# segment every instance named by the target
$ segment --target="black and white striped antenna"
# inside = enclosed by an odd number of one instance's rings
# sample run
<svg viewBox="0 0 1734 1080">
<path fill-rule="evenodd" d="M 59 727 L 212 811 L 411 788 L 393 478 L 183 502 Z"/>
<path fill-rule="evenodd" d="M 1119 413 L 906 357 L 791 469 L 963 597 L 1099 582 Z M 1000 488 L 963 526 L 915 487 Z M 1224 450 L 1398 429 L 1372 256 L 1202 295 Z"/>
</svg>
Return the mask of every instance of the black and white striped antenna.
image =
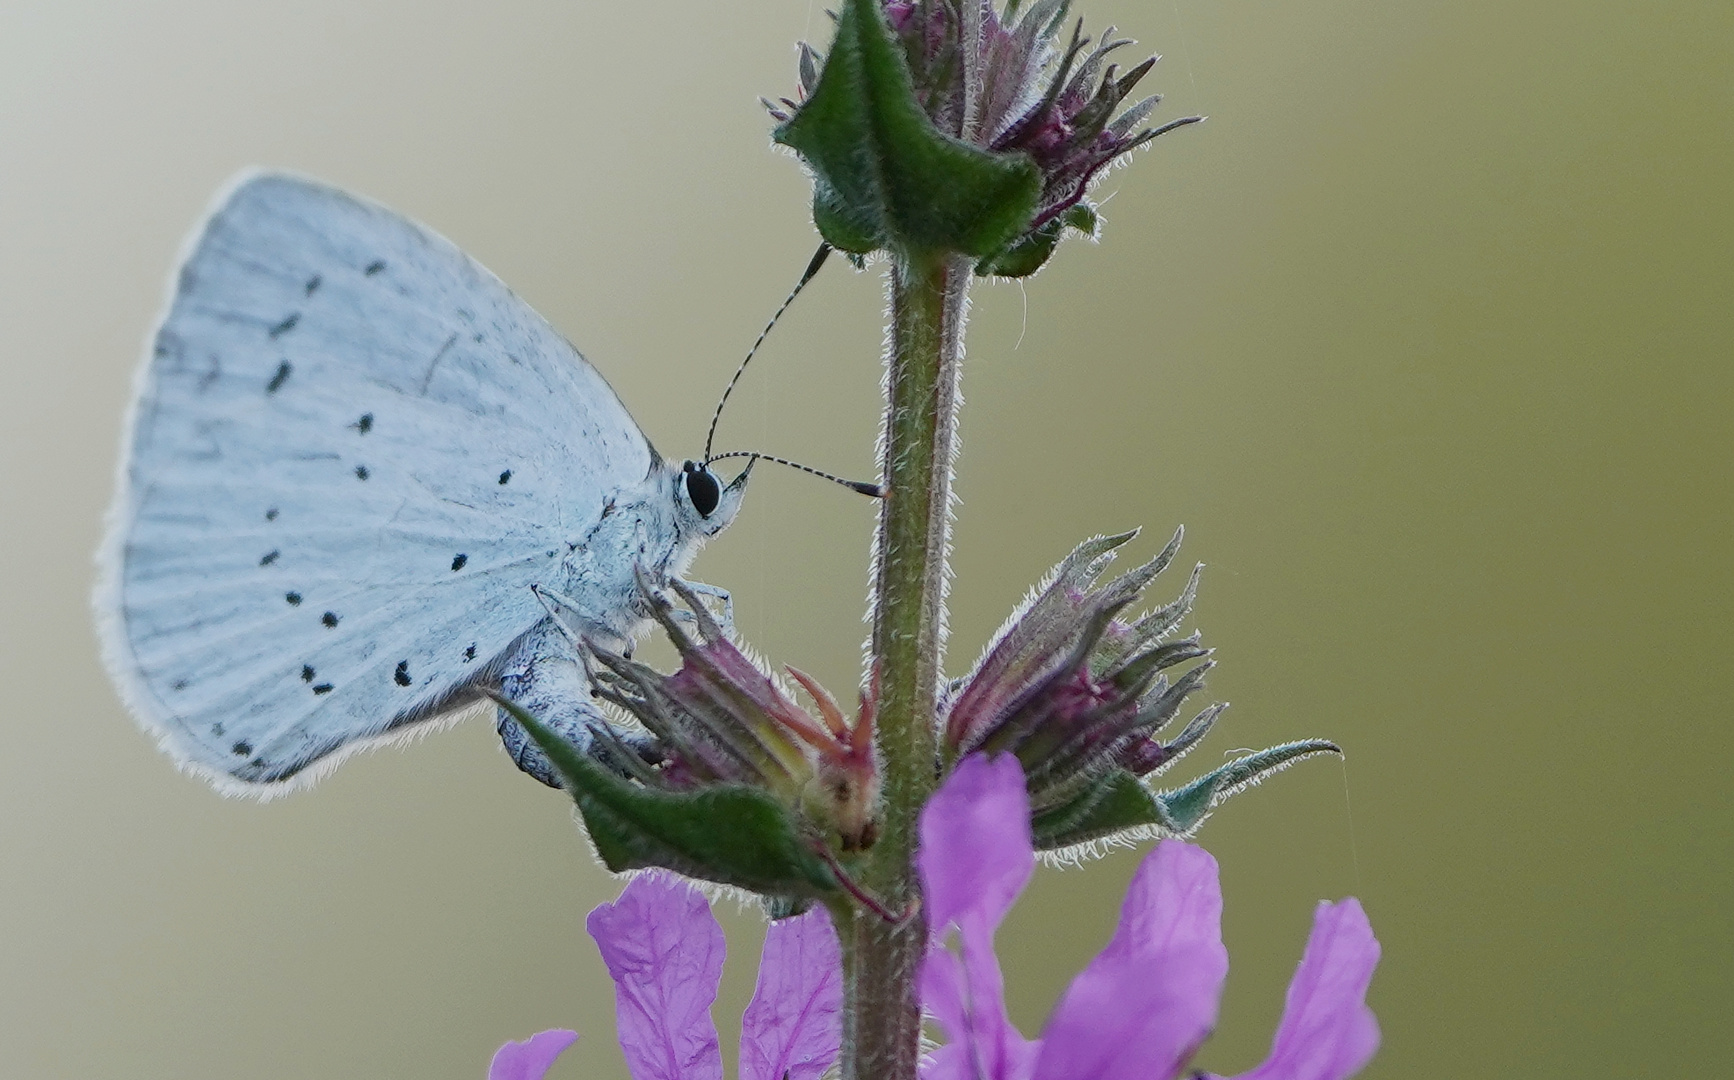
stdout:
<svg viewBox="0 0 1734 1080">
<path fill-rule="evenodd" d="M 747 457 L 756 460 L 761 459 L 796 469 L 838 484 L 856 492 L 874 497 L 883 497 L 885 492 L 881 484 L 848 480 L 830 473 L 787 459 L 755 451 L 731 451 L 713 454 L 714 437 L 726 404 L 748 365 L 782 316 L 826 262 L 833 249 L 828 243 L 821 243 L 798 282 L 773 315 L 733 374 L 718 402 L 707 433 L 703 463 L 706 468 L 713 462 L 733 458 Z"/>
</svg>

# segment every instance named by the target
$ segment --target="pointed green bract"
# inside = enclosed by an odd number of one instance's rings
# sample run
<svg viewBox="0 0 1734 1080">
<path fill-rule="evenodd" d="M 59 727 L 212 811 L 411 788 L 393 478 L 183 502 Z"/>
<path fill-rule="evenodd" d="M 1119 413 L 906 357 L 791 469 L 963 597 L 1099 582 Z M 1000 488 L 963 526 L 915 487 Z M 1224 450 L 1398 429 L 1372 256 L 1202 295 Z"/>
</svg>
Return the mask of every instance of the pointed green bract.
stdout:
<svg viewBox="0 0 1734 1080">
<path fill-rule="evenodd" d="M 1064 804 L 1032 815 L 1032 834 L 1036 850 L 1055 850 L 1088 843 L 1131 830 L 1162 824 L 1162 808 L 1152 793 L 1128 770 L 1116 769 L 1099 780 L 1086 791 Z"/>
<path fill-rule="evenodd" d="M 1128 770 L 1115 768 L 1068 802 L 1032 814 L 1033 839 L 1037 850 L 1057 850 L 1113 837 L 1125 833 L 1152 829 L 1165 836 L 1190 837 L 1220 803 L 1273 773 L 1307 757 L 1326 753 L 1341 754 L 1340 748 L 1327 740 L 1304 740 L 1276 746 L 1232 761 L 1171 792 L 1156 793 Z"/>
<path fill-rule="evenodd" d="M 1095 236 L 1098 220 L 1097 214 L 1088 203 L 1080 203 L 1063 214 L 1022 236 L 1008 248 L 979 262 L 974 270 L 978 275 L 1017 278 L 1032 275 L 1044 265 L 1052 255 L 1066 229 L 1070 228 L 1087 236 Z"/>
<path fill-rule="evenodd" d="M 815 184 L 814 220 L 827 241 L 842 251 L 862 254 L 888 247 L 905 254 L 959 252 L 978 259 L 996 254 L 1027 228 L 1036 211 L 1041 185 L 1040 171 L 1028 154 L 994 153 L 940 132 L 917 103 L 905 59 L 876 1 L 846 0 L 839 15 L 837 33 L 812 93 L 792 117 L 774 131 L 774 140 L 799 152 L 813 172 Z"/>
<path fill-rule="evenodd" d="M 597 853 L 612 872 L 655 867 L 672 870 L 687 877 L 741 887 L 766 896 L 813 899 L 837 891 L 837 882 L 827 865 L 803 839 L 786 810 L 769 795 L 745 786 L 729 785 L 688 792 L 654 790 L 618 776 L 572 746 L 515 704 L 498 698 L 552 762 L 580 810 Z"/>
<path fill-rule="evenodd" d="M 1341 755 L 1341 749 L 1331 741 L 1314 739 L 1282 744 L 1232 761 L 1174 791 L 1161 793 L 1157 797 L 1166 817 L 1179 836 L 1189 836 L 1217 806 L 1239 792 L 1260 782 L 1269 775 L 1305 758 L 1324 753 Z"/>
</svg>

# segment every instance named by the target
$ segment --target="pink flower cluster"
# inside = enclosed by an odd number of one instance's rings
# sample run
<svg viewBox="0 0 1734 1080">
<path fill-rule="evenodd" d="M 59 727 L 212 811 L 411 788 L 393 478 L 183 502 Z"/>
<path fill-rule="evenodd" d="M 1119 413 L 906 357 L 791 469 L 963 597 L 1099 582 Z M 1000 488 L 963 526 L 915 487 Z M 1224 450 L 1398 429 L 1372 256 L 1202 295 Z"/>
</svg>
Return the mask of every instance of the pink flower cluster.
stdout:
<svg viewBox="0 0 1734 1080">
<path fill-rule="evenodd" d="M 1215 860 L 1200 847 L 1165 839 L 1143 860 L 1127 892 L 1118 928 L 1109 944 L 1071 983 L 1036 1040 L 1025 1039 L 1008 1019 L 993 936 L 1035 868 L 1025 781 L 1015 758 L 975 756 L 964 761 L 926 808 L 922 817 L 919 862 L 935 944 L 921 975 L 922 1000 L 952 1040 L 934 1054 L 922 1080 L 1168 1080 L 1179 1075 L 1213 1028 L 1229 960 L 1219 932 L 1222 902 Z M 1340 1080 L 1360 1070 L 1378 1047 L 1378 1027 L 1364 1000 L 1380 949 L 1357 900 L 1320 904 L 1303 960 L 1289 988 L 1287 1004 L 1269 1059 L 1240 1080 Z M 954 929 L 961 948 L 957 954 L 936 945 Z"/>
<path fill-rule="evenodd" d="M 962 763 L 922 812 L 919 862 L 933 942 L 921 975 L 921 1000 L 951 1040 L 923 1062 L 922 1080 L 1175 1080 L 1213 1028 L 1229 959 L 1220 936 L 1221 897 L 1215 860 L 1184 841 L 1164 840 L 1145 858 L 1131 883 L 1113 940 L 1070 984 L 1037 1039 L 1026 1039 L 1005 1011 L 1002 975 L 993 948 L 994 934 L 1034 871 L 1025 780 L 1016 757 L 975 755 Z M 710 1011 L 720 979 L 725 942 L 702 894 L 670 877 L 648 874 L 633 880 L 618 901 L 597 908 L 587 922 L 617 987 L 617 1028 L 634 1080 L 722 1080 L 721 1055 Z M 1364 999 L 1381 951 L 1360 904 L 1352 898 L 1320 905 L 1268 1059 L 1237 1080 L 1342 1080 L 1363 1068 L 1378 1046 L 1378 1026 Z M 740 1080 L 817 1080 L 837 1058 L 842 1002 L 838 942 L 822 911 L 771 924 L 767 934 L 755 995 L 742 1020 Z M 571 1031 L 551 1031 L 500 1048 L 488 1080 L 542 1080 L 551 1064 L 578 1036 Z"/>
</svg>

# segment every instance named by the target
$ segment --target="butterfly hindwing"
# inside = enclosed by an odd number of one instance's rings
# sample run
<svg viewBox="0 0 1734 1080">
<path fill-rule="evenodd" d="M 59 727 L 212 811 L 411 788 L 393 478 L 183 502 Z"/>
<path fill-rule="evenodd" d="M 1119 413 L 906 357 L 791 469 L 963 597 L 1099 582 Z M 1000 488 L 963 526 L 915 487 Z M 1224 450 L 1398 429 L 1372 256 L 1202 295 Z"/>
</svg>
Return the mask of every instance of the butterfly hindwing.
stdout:
<svg viewBox="0 0 1734 1080">
<path fill-rule="evenodd" d="M 105 645 L 133 706 L 182 762 L 209 774 L 259 782 L 284 778 L 340 747 L 377 736 L 451 706 L 544 614 L 528 586 L 547 581 L 569 549 L 599 518 L 612 492 L 643 482 L 656 458 L 647 441 L 607 384 L 544 320 L 450 242 L 387 210 L 299 178 L 261 174 L 235 186 L 195 238 L 141 372 L 121 482 L 103 558 Z"/>
</svg>

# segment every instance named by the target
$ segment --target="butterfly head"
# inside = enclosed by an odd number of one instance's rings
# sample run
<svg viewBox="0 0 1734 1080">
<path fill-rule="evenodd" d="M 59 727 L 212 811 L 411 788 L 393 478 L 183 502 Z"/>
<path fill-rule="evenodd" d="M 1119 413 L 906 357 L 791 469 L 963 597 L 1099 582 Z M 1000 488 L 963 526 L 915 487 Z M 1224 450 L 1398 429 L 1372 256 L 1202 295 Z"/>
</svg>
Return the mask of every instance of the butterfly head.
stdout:
<svg viewBox="0 0 1734 1080">
<path fill-rule="evenodd" d="M 683 464 L 677 483 L 677 500 L 689 530 L 704 536 L 714 535 L 731 524 L 739 509 L 754 462 L 750 460 L 747 466 L 736 478 L 725 485 L 707 465 L 689 460 Z"/>
</svg>

